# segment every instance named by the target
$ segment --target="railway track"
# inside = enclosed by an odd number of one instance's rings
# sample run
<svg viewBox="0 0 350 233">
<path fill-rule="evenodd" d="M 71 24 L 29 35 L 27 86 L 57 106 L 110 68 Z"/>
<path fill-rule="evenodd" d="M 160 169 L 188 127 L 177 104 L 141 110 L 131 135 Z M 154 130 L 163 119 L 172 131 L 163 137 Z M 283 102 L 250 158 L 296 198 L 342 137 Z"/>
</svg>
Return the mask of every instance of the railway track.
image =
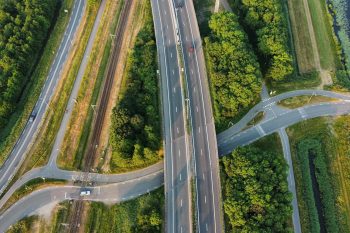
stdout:
<svg viewBox="0 0 350 233">
<path fill-rule="evenodd" d="M 123 37 L 126 27 L 133 0 L 126 0 L 124 3 L 123 8 L 119 17 L 119 22 L 116 30 L 116 34 L 114 40 L 114 45 L 112 55 L 109 63 L 108 70 L 103 90 L 98 106 L 96 110 L 96 119 L 93 128 L 92 134 L 89 140 L 89 144 L 85 154 L 85 161 L 83 165 L 82 181 L 81 186 L 84 187 L 88 185 L 89 181 L 87 175 L 93 165 L 97 154 L 97 150 L 99 143 L 103 125 L 108 103 L 110 96 L 117 65 L 118 63 L 122 46 Z M 70 217 L 69 223 L 68 232 L 75 233 L 79 231 L 80 224 L 83 211 L 83 199 L 79 199 L 81 200 L 74 201 L 72 208 L 73 211 Z"/>
</svg>

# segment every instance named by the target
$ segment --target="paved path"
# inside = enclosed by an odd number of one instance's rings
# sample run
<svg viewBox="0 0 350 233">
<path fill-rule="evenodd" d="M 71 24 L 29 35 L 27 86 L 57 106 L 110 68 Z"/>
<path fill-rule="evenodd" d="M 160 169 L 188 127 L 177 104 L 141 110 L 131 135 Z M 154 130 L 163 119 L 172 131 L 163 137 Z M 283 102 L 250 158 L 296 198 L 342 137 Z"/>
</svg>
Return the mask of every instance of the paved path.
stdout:
<svg viewBox="0 0 350 233">
<path fill-rule="evenodd" d="M 293 167 L 293 163 L 292 163 L 290 147 L 289 140 L 288 136 L 285 130 L 285 128 L 282 128 L 278 130 L 279 135 L 282 143 L 284 156 L 286 160 L 289 167 L 287 179 L 288 183 L 288 188 L 290 192 L 291 192 L 293 196 L 292 203 L 293 211 L 292 218 L 294 230 L 295 233 L 301 233 L 301 229 L 299 212 L 297 199 L 297 195 L 296 191 L 294 174 Z"/>
<path fill-rule="evenodd" d="M 63 186 L 53 186 L 35 191 L 21 199 L 4 212 L 0 217 L 0 232 L 5 232 L 10 226 L 26 216 L 33 214 L 40 214 L 39 210 L 45 208 L 53 207 L 56 204 L 65 200 L 79 200 L 80 196 L 81 187 L 77 186 L 70 186 L 67 185 Z M 159 176 L 152 174 L 151 175 L 145 176 L 140 179 L 131 179 L 125 182 L 84 188 L 91 190 L 91 195 L 84 198 L 86 200 L 103 202 L 109 204 L 121 202 L 135 198 L 151 191 L 159 187 L 163 184 L 163 176 Z"/>
<path fill-rule="evenodd" d="M 45 83 L 38 100 L 33 110 L 32 114 L 36 115 L 36 116 L 33 122 L 28 121 L 22 133 L 17 141 L 8 158 L 0 169 L 0 194 L 1 194 L 18 170 L 22 163 L 28 151 L 28 149 L 34 141 L 48 109 L 48 104 L 51 100 L 61 76 L 60 72 L 65 63 L 74 40 L 76 31 L 81 22 L 81 18 L 85 8 L 86 0 L 77 0 L 75 2 L 69 22 L 62 40 L 55 59 L 52 65 Z"/>
</svg>

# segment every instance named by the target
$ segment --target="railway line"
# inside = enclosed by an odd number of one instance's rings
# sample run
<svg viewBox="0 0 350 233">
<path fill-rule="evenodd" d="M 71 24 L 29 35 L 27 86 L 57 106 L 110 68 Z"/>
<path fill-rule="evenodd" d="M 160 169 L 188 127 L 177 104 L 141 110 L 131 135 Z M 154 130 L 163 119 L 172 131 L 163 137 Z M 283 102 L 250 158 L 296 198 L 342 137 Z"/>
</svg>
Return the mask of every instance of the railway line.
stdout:
<svg viewBox="0 0 350 233">
<path fill-rule="evenodd" d="M 111 58 L 109 62 L 108 69 L 105 82 L 103 87 L 103 91 L 100 99 L 96 113 L 93 129 L 86 152 L 85 157 L 85 162 L 83 163 L 82 176 L 82 187 L 88 185 L 89 181 L 88 177 L 88 173 L 92 167 L 95 160 L 102 130 L 108 103 L 110 96 L 117 65 L 118 63 L 122 46 L 123 37 L 126 30 L 126 26 L 128 21 L 128 16 L 130 12 L 133 0 L 126 0 L 124 4 L 123 8 L 119 17 L 119 22 L 116 30 L 116 34 L 114 40 L 114 45 Z M 78 232 L 80 224 L 83 211 L 83 198 L 74 202 L 72 207 L 73 211 L 70 217 L 69 224 L 69 228 L 68 232 Z"/>
</svg>

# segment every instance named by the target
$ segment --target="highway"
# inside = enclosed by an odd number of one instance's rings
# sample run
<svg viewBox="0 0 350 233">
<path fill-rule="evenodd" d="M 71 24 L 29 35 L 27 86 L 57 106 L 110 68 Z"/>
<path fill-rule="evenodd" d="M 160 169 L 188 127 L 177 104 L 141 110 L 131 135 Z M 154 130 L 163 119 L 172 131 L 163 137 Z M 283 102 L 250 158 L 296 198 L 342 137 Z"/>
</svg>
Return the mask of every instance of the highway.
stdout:
<svg viewBox="0 0 350 233">
<path fill-rule="evenodd" d="M 28 149 L 34 141 L 37 133 L 42 123 L 44 118 L 53 94 L 56 90 L 57 84 L 61 76 L 60 73 L 62 68 L 65 63 L 74 40 L 76 31 L 80 23 L 86 4 L 86 0 L 77 0 L 74 4 L 68 25 L 60 45 L 55 59 L 51 67 L 47 78 L 38 100 L 33 110 L 32 114 L 35 114 L 36 116 L 33 122 L 28 121 L 23 131 L 7 159 L 0 170 L 0 193 L 2 193 L 21 165 L 27 153 Z"/>
<path fill-rule="evenodd" d="M 160 76 L 163 112 L 163 129 L 165 140 L 165 157 L 164 161 L 165 181 L 166 217 L 166 232 L 172 233 L 179 232 L 189 233 L 193 231 L 191 204 L 192 199 L 190 183 L 190 160 L 187 134 L 186 129 L 183 88 L 181 78 L 179 61 L 177 47 L 177 37 L 175 27 L 175 14 L 169 0 L 151 0 L 152 8 L 160 69 Z"/>
<path fill-rule="evenodd" d="M 22 198 L 8 209 L 0 217 L 0 232 L 5 232 L 10 226 L 26 216 L 33 214 L 40 214 L 40 209 L 45 209 L 54 207 L 55 204 L 67 200 L 77 200 L 81 199 L 80 195 L 81 187 L 77 186 L 64 185 L 66 186 L 54 186 L 38 190 Z M 152 175 L 145 176 L 140 179 L 131 179 L 127 181 L 113 184 L 85 188 L 91 191 L 91 195 L 89 196 L 83 197 L 83 200 L 98 201 L 108 204 L 116 203 L 129 200 L 151 191 L 159 187 L 163 184 L 163 176 L 158 176 L 151 174 Z"/>
<path fill-rule="evenodd" d="M 187 100 L 189 107 L 189 114 L 191 129 L 195 181 L 196 203 L 196 226 L 198 232 L 220 233 L 224 231 L 221 198 L 218 155 L 215 128 L 208 82 L 207 77 L 201 39 L 193 3 L 192 1 L 174 0 L 174 7 L 176 7 L 176 16 L 180 34 L 181 44 L 187 88 Z"/>
</svg>

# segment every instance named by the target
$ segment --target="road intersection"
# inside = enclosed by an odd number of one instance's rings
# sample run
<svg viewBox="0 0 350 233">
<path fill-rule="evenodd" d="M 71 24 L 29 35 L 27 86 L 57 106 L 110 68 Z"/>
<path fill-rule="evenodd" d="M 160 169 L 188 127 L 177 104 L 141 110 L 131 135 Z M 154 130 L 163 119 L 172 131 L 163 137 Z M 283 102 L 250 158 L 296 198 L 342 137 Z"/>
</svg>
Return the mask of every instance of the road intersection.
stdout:
<svg viewBox="0 0 350 233">
<path fill-rule="evenodd" d="M 318 90 L 303 90 L 290 92 L 272 97 L 268 97 L 251 109 L 245 117 L 232 127 L 216 136 L 208 88 L 204 59 L 199 32 L 192 1 L 185 1 L 179 9 L 180 2 L 165 0 L 152 0 L 152 8 L 156 33 L 162 85 L 162 93 L 166 157 L 165 162 L 156 164 L 148 168 L 124 174 L 112 175 L 66 171 L 57 168 L 56 159 L 64 134 L 64 130 L 72 111 L 64 118 L 48 165 L 28 172 L 13 184 L 0 201 L 0 209 L 16 190 L 30 180 L 41 177 L 63 179 L 70 181 L 79 180 L 84 176 L 95 185 L 90 187 L 92 191 L 91 201 L 102 201 L 108 203 L 115 203 L 131 199 L 160 187 L 165 179 L 167 222 L 167 232 L 192 232 L 192 197 L 190 183 L 191 151 L 193 154 L 196 188 L 197 225 L 199 232 L 223 232 L 223 226 L 220 199 L 221 192 L 218 163 L 218 150 L 220 156 L 230 153 L 235 147 L 245 145 L 274 132 L 280 132 L 285 154 L 290 153 L 284 128 L 304 120 L 320 116 L 336 116 L 350 113 L 350 95 Z M 31 127 L 28 123 L 11 154 L 0 171 L 0 186 L 3 191 L 25 156 L 25 152 L 32 141 L 48 106 L 42 104 L 48 102 L 55 90 L 55 84 L 59 78 L 59 71 L 64 63 L 74 34 L 86 4 L 84 0 L 77 0 L 74 6 L 70 21 L 60 48 L 52 69 L 36 106 L 37 116 Z M 4 231 L 11 225 L 42 207 L 69 199 L 78 199 L 81 187 L 65 185 L 58 187 L 54 186 L 36 191 L 23 198 L 0 215 L 0 232 Z M 320 95 L 338 99 L 342 101 L 310 105 L 291 110 L 281 108 L 271 113 L 271 107 L 283 99 L 304 95 Z M 95 23 L 81 67 L 68 104 L 73 110 L 74 98 L 77 94 L 99 23 L 99 15 Z M 267 111 L 265 119 L 247 130 L 246 125 L 261 111 Z M 183 59 L 186 88 L 184 88 L 181 77 L 181 59 Z M 186 118 L 189 118 L 191 137 L 187 138 Z M 177 41 L 181 42 L 181 54 L 177 51 Z M 293 212 L 293 222 L 296 217 Z M 188 144 L 191 139 L 192 147 Z M 178 54 L 183 55 L 180 60 Z M 289 179 L 289 184 L 294 184 Z M 165 175 L 162 174 L 165 167 Z"/>
</svg>

